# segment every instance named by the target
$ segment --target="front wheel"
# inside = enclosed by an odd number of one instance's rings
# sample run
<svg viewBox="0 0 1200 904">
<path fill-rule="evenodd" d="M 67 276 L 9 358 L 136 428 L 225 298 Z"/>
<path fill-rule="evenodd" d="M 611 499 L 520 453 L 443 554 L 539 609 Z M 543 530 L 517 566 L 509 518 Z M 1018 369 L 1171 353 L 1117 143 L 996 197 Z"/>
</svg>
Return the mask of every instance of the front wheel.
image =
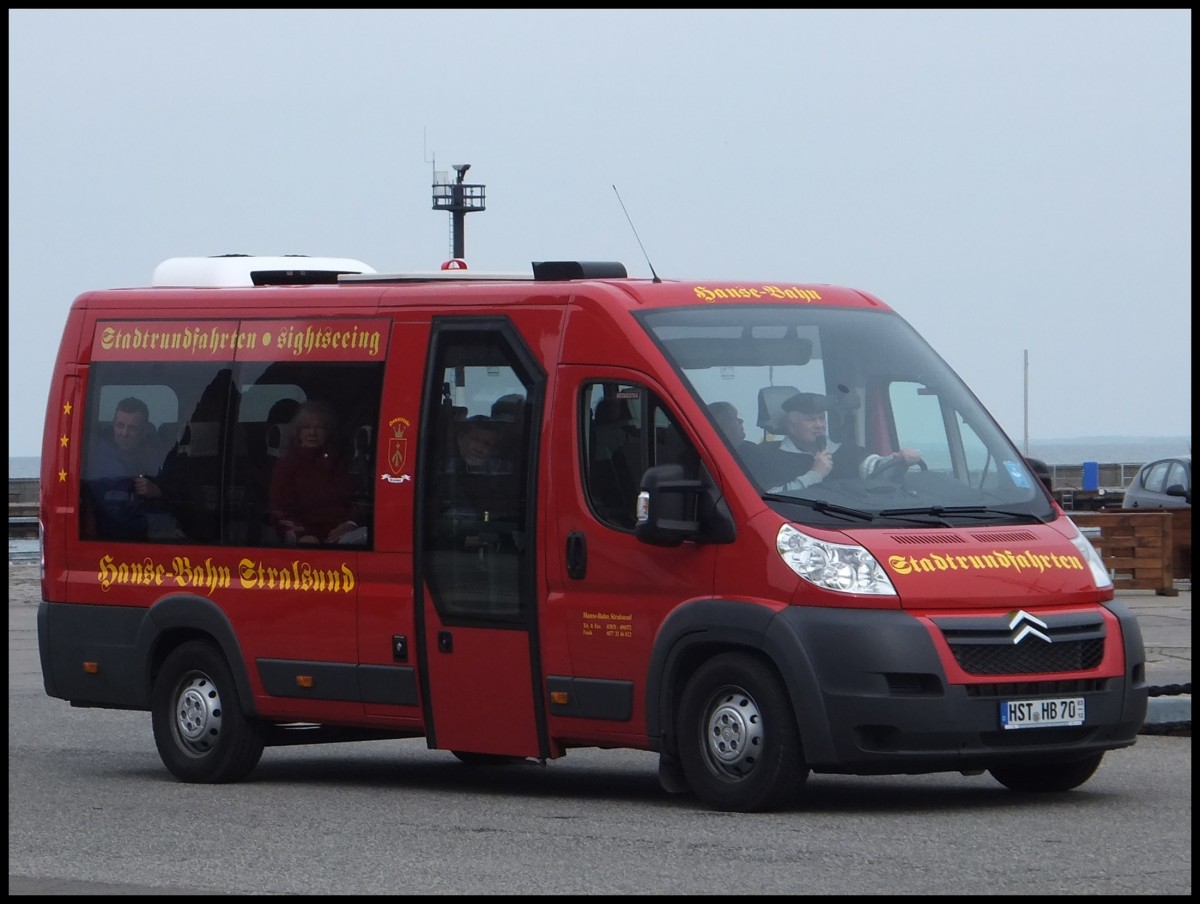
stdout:
<svg viewBox="0 0 1200 904">
<path fill-rule="evenodd" d="M 1021 763 L 990 768 L 989 772 L 996 780 L 1009 789 L 1020 792 L 1035 792 L 1048 793 L 1069 791 L 1083 784 L 1097 771 L 1103 757 L 1103 752 L 1076 761 L 1048 763 Z"/>
<path fill-rule="evenodd" d="M 151 709 L 154 738 L 162 761 L 176 778 L 191 783 L 226 783 L 240 781 L 256 767 L 264 749 L 264 734 L 259 723 L 247 717 L 240 704 L 231 671 L 220 651 L 208 641 L 189 641 L 171 652 L 164 661 L 152 688 Z"/>
<path fill-rule="evenodd" d="M 679 762 L 690 786 L 699 799 L 714 808 L 727 811 L 750 812 L 781 808 L 793 802 L 805 784 L 809 771 L 789 698 L 778 675 L 770 666 L 745 653 L 727 653 L 716 656 L 700 667 L 688 682 L 681 699 L 678 722 Z"/>
</svg>

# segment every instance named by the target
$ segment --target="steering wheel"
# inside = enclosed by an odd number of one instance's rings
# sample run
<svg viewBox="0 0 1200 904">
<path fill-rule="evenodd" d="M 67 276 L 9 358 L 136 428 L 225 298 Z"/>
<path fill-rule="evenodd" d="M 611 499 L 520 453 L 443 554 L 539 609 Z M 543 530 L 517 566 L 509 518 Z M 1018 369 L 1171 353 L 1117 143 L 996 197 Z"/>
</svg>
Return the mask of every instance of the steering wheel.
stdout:
<svg viewBox="0 0 1200 904">
<path fill-rule="evenodd" d="M 902 457 L 889 457 L 875 468 L 868 476 L 868 480 L 880 480 L 887 476 L 899 481 L 911 466 L 915 465 L 922 471 L 928 471 L 928 465 L 921 457 L 912 462 L 908 462 Z"/>
</svg>

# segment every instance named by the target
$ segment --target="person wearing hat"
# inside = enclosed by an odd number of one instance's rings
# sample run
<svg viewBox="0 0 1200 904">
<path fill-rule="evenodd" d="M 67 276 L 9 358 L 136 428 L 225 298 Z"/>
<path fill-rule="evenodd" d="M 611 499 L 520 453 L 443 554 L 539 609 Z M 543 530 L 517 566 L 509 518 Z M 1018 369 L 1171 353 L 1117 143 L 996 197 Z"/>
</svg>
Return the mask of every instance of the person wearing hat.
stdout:
<svg viewBox="0 0 1200 904">
<path fill-rule="evenodd" d="M 865 478 L 876 472 L 890 460 L 901 459 L 910 464 L 921 458 L 917 450 L 903 449 L 888 456 L 875 455 L 858 445 L 830 441 L 827 431 L 827 413 L 834 401 L 824 394 L 800 392 L 784 401 L 781 407 L 785 413 L 783 421 L 785 436 L 783 440 L 762 445 L 752 464 L 755 475 L 769 492 L 787 492 L 800 490 L 815 485 L 828 478 Z"/>
</svg>

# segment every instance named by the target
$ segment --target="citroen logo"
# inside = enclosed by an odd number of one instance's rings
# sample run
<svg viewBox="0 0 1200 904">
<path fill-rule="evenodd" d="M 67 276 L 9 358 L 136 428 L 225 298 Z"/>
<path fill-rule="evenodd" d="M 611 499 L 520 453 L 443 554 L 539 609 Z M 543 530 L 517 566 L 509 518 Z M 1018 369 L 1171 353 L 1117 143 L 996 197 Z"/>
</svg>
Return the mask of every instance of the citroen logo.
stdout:
<svg viewBox="0 0 1200 904">
<path fill-rule="evenodd" d="M 1032 635 L 1048 643 L 1052 642 L 1051 637 L 1037 628 L 1048 629 L 1048 624 L 1023 610 L 1018 610 L 1010 616 L 1009 629 L 1015 632 L 1011 641 L 1015 645 L 1021 642 L 1028 636 Z"/>
</svg>

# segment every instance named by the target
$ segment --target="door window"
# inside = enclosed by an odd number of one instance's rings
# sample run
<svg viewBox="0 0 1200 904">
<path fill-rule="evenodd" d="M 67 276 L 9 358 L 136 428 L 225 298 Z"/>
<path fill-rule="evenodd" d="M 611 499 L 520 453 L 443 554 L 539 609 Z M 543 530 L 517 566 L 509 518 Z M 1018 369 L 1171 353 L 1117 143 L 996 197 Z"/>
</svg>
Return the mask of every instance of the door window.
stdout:
<svg viewBox="0 0 1200 904">
<path fill-rule="evenodd" d="M 485 619 L 518 620 L 528 615 L 527 568 L 531 517 L 527 491 L 533 458 L 534 434 L 530 415 L 541 381 L 536 368 L 521 348 L 517 335 L 501 321 L 483 327 L 476 320 L 472 326 L 444 325 L 434 331 L 432 377 L 435 402 L 429 414 L 429 454 L 423 468 L 423 538 L 428 584 L 443 621 Z"/>
</svg>

